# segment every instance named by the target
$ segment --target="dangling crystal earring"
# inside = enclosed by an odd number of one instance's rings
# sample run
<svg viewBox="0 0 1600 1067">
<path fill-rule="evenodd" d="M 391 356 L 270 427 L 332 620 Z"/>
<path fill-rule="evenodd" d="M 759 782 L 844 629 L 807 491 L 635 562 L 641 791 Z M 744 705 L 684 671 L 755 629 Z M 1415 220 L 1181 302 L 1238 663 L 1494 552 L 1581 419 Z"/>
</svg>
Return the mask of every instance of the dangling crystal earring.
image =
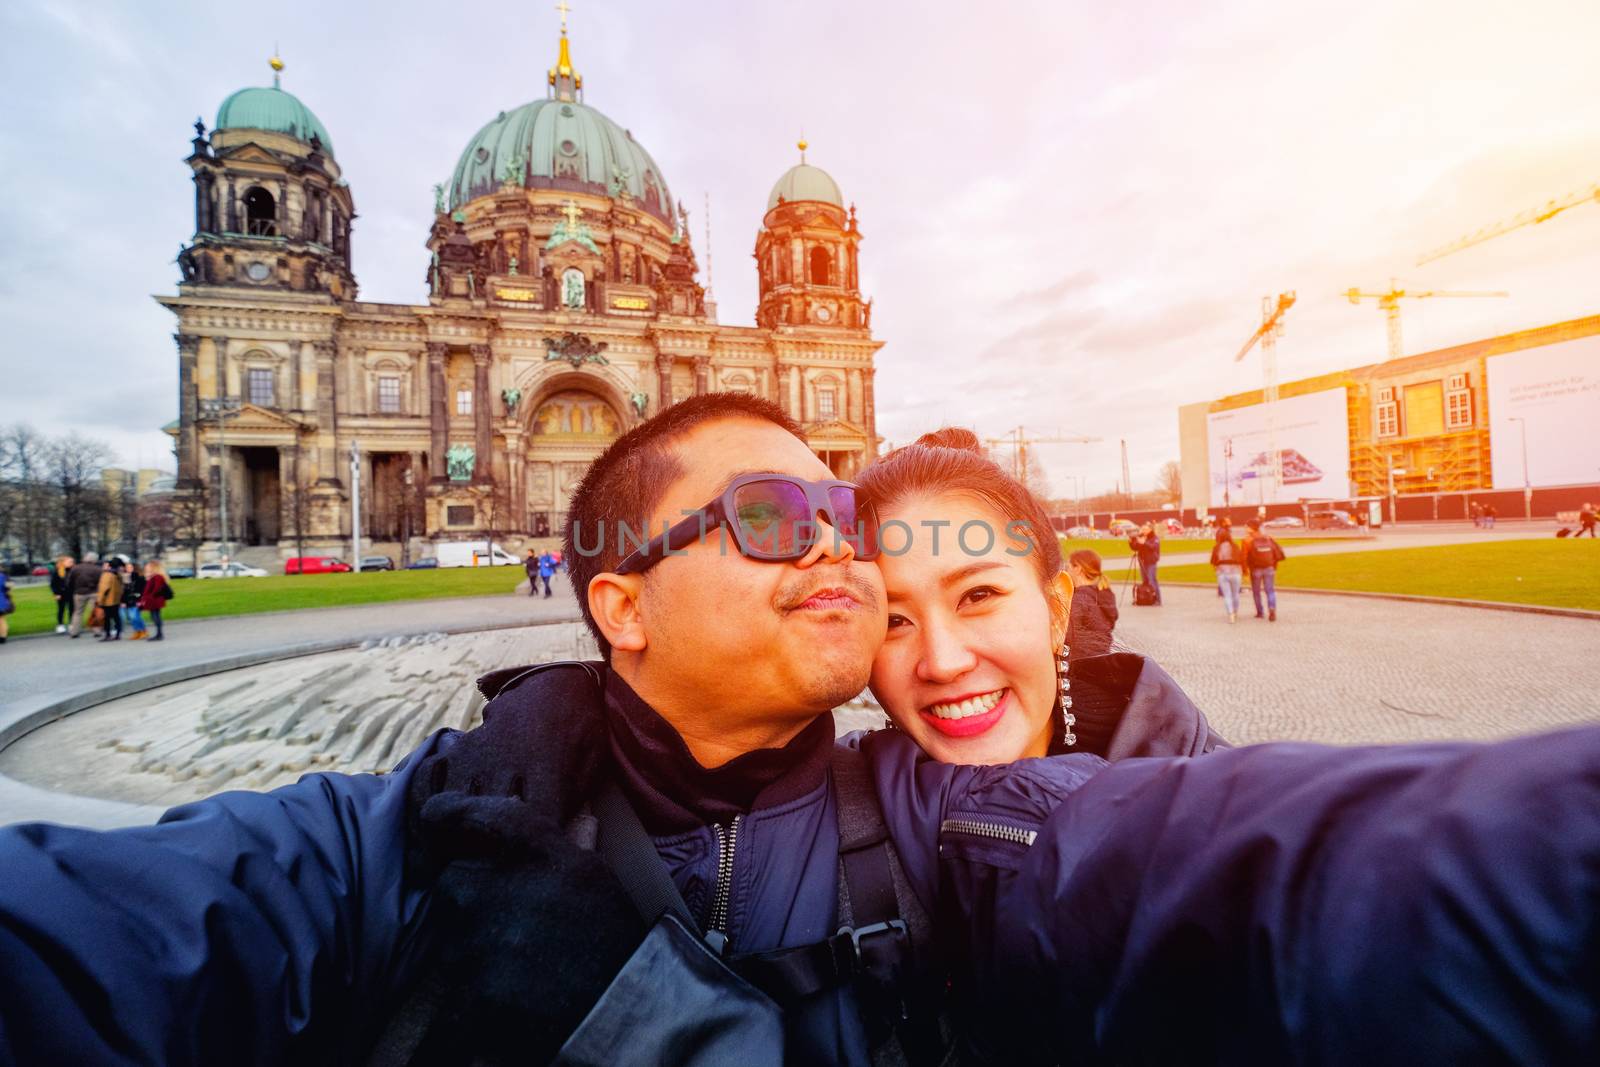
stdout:
<svg viewBox="0 0 1600 1067">
<path fill-rule="evenodd" d="M 1077 739 L 1073 729 L 1077 721 L 1071 710 L 1073 702 L 1069 693 L 1070 687 L 1069 674 L 1069 646 L 1063 642 L 1057 658 L 1057 668 L 1060 693 L 1060 703 L 1064 725 L 1063 744 L 1068 747 L 1075 744 Z"/>
</svg>

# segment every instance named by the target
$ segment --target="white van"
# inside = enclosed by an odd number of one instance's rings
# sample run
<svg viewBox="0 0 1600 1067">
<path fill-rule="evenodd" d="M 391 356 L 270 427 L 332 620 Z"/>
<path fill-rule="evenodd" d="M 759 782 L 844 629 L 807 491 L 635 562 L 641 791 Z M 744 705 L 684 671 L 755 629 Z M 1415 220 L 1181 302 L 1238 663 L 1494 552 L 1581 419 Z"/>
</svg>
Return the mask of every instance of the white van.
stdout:
<svg viewBox="0 0 1600 1067">
<path fill-rule="evenodd" d="M 439 568 L 501 566 L 519 566 L 521 561 L 498 546 L 486 541 L 466 541 L 462 542 L 436 543 L 435 552 Z"/>
</svg>

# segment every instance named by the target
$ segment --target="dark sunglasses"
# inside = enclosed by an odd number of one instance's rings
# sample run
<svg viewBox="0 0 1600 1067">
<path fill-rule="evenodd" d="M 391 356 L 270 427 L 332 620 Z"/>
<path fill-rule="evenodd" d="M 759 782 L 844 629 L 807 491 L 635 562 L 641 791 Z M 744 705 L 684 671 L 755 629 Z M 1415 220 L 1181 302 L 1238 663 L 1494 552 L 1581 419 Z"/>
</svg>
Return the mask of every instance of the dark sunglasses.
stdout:
<svg viewBox="0 0 1600 1067">
<path fill-rule="evenodd" d="M 838 543 L 850 543 L 857 559 L 872 560 L 878 555 L 878 525 L 873 507 L 860 499 L 860 489 L 850 482 L 832 480 L 812 481 L 781 474 L 758 473 L 739 476 L 718 497 L 626 557 L 615 570 L 619 574 L 642 573 L 669 554 L 683 550 L 720 526 L 728 528 L 741 555 L 761 561 L 792 561 L 805 557 L 820 536 L 816 517 L 820 512 L 832 527 Z"/>
</svg>

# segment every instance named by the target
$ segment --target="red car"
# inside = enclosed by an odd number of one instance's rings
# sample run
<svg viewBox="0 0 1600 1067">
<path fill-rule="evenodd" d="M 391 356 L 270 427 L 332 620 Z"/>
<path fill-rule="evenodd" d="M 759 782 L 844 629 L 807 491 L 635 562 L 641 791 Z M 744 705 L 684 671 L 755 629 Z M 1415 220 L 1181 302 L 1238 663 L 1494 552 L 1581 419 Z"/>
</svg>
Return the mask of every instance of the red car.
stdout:
<svg viewBox="0 0 1600 1067">
<path fill-rule="evenodd" d="M 351 566 L 336 557 L 320 556 L 310 556 L 306 557 L 292 557 L 285 561 L 284 574 L 291 574 L 339 573 L 352 571 Z"/>
</svg>

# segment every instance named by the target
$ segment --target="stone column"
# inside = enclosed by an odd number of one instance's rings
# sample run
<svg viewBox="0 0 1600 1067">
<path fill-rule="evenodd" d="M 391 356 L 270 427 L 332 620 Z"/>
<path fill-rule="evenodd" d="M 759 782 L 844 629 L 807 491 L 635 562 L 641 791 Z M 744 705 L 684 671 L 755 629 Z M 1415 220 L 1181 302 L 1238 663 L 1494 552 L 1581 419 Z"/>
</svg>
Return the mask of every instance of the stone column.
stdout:
<svg viewBox="0 0 1600 1067">
<path fill-rule="evenodd" d="M 862 424 L 864 420 L 862 405 L 862 371 L 858 368 L 850 368 L 846 370 L 845 381 L 846 398 L 844 408 L 845 418 L 858 424 Z"/>
<path fill-rule="evenodd" d="M 792 364 L 781 363 L 777 364 L 777 394 L 775 399 L 784 412 L 792 418 L 798 421 L 800 416 L 794 405 L 793 388 L 793 381 L 795 368 Z"/>
<path fill-rule="evenodd" d="M 179 398 L 179 432 L 177 437 L 178 487 L 182 489 L 193 488 L 199 484 L 198 428 L 198 395 L 196 377 L 196 366 L 201 337 L 193 334 L 174 334 L 180 357 Z"/>
<path fill-rule="evenodd" d="M 492 429 L 491 425 L 492 409 L 489 374 L 491 354 L 490 345 L 476 344 L 470 348 L 474 361 L 475 372 L 474 395 L 475 455 L 473 477 L 474 482 L 486 484 L 493 482 L 493 470 L 491 460 Z"/>
<path fill-rule="evenodd" d="M 712 359 L 708 356 L 703 355 L 694 357 L 694 380 L 695 396 L 704 395 L 710 391 L 709 384 L 709 376 Z"/>
<path fill-rule="evenodd" d="M 525 456 L 521 429 L 512 428 L 505 431 L 506 443 L 509 509 L 513 520 L 505 525 L 516 530 L 524 530 L 528 523 L 526 490 Z"/>
<path fill-rule="evenodd" d="M 875 427 L 874 383 L 875 368 L 869 367 L 862 370 L 863 421 L 867 436 L 868 461 L 876 456 L 878 440 Z"/>
<path fill-rule="evenodd" d="M 312 341 L 317 366 L 316 439 L 318 486 L 342 488 L 342 481 L 338 474 L 340 468 L 337 444 L 336 406 L 335 341 Z"/>
<path fill-rule="evenodd" d="M 448 480 L 446 457 L 448 446 L 448 413 L 444 367 L 446 344 L 437 342 L 430 342 L 426 344 L 428 365 L 428 389 L 430 420 L 430 483 L 441 484 Z"/>
<path fill-rule="evenodd" d="M 237 390 L 231 389 L 228 377 L 228 366 L 227 357 L 228 337 L 215 335 L 212 339 L 215 364 L 215 396 L 220 399 L 238 395 Z"/>
<path fill-rule="evenodd" d="M 667 353 L 658 353 L 655 358 L 658 375 L 658 399 L 657 414 L 673 404 L 672 387 L 672 381 L 673 357 Z"/>
<path fill-rule="evenodd" d="M 289 410 L 307 410 L 310 406 L 303 391 L 303 379 L 301 367 L 302 351 L 302 342 L 292 339 L 288 343 L 287 380 L 287 389 L 280 399 L 280 406 Z"/>
</svg>

